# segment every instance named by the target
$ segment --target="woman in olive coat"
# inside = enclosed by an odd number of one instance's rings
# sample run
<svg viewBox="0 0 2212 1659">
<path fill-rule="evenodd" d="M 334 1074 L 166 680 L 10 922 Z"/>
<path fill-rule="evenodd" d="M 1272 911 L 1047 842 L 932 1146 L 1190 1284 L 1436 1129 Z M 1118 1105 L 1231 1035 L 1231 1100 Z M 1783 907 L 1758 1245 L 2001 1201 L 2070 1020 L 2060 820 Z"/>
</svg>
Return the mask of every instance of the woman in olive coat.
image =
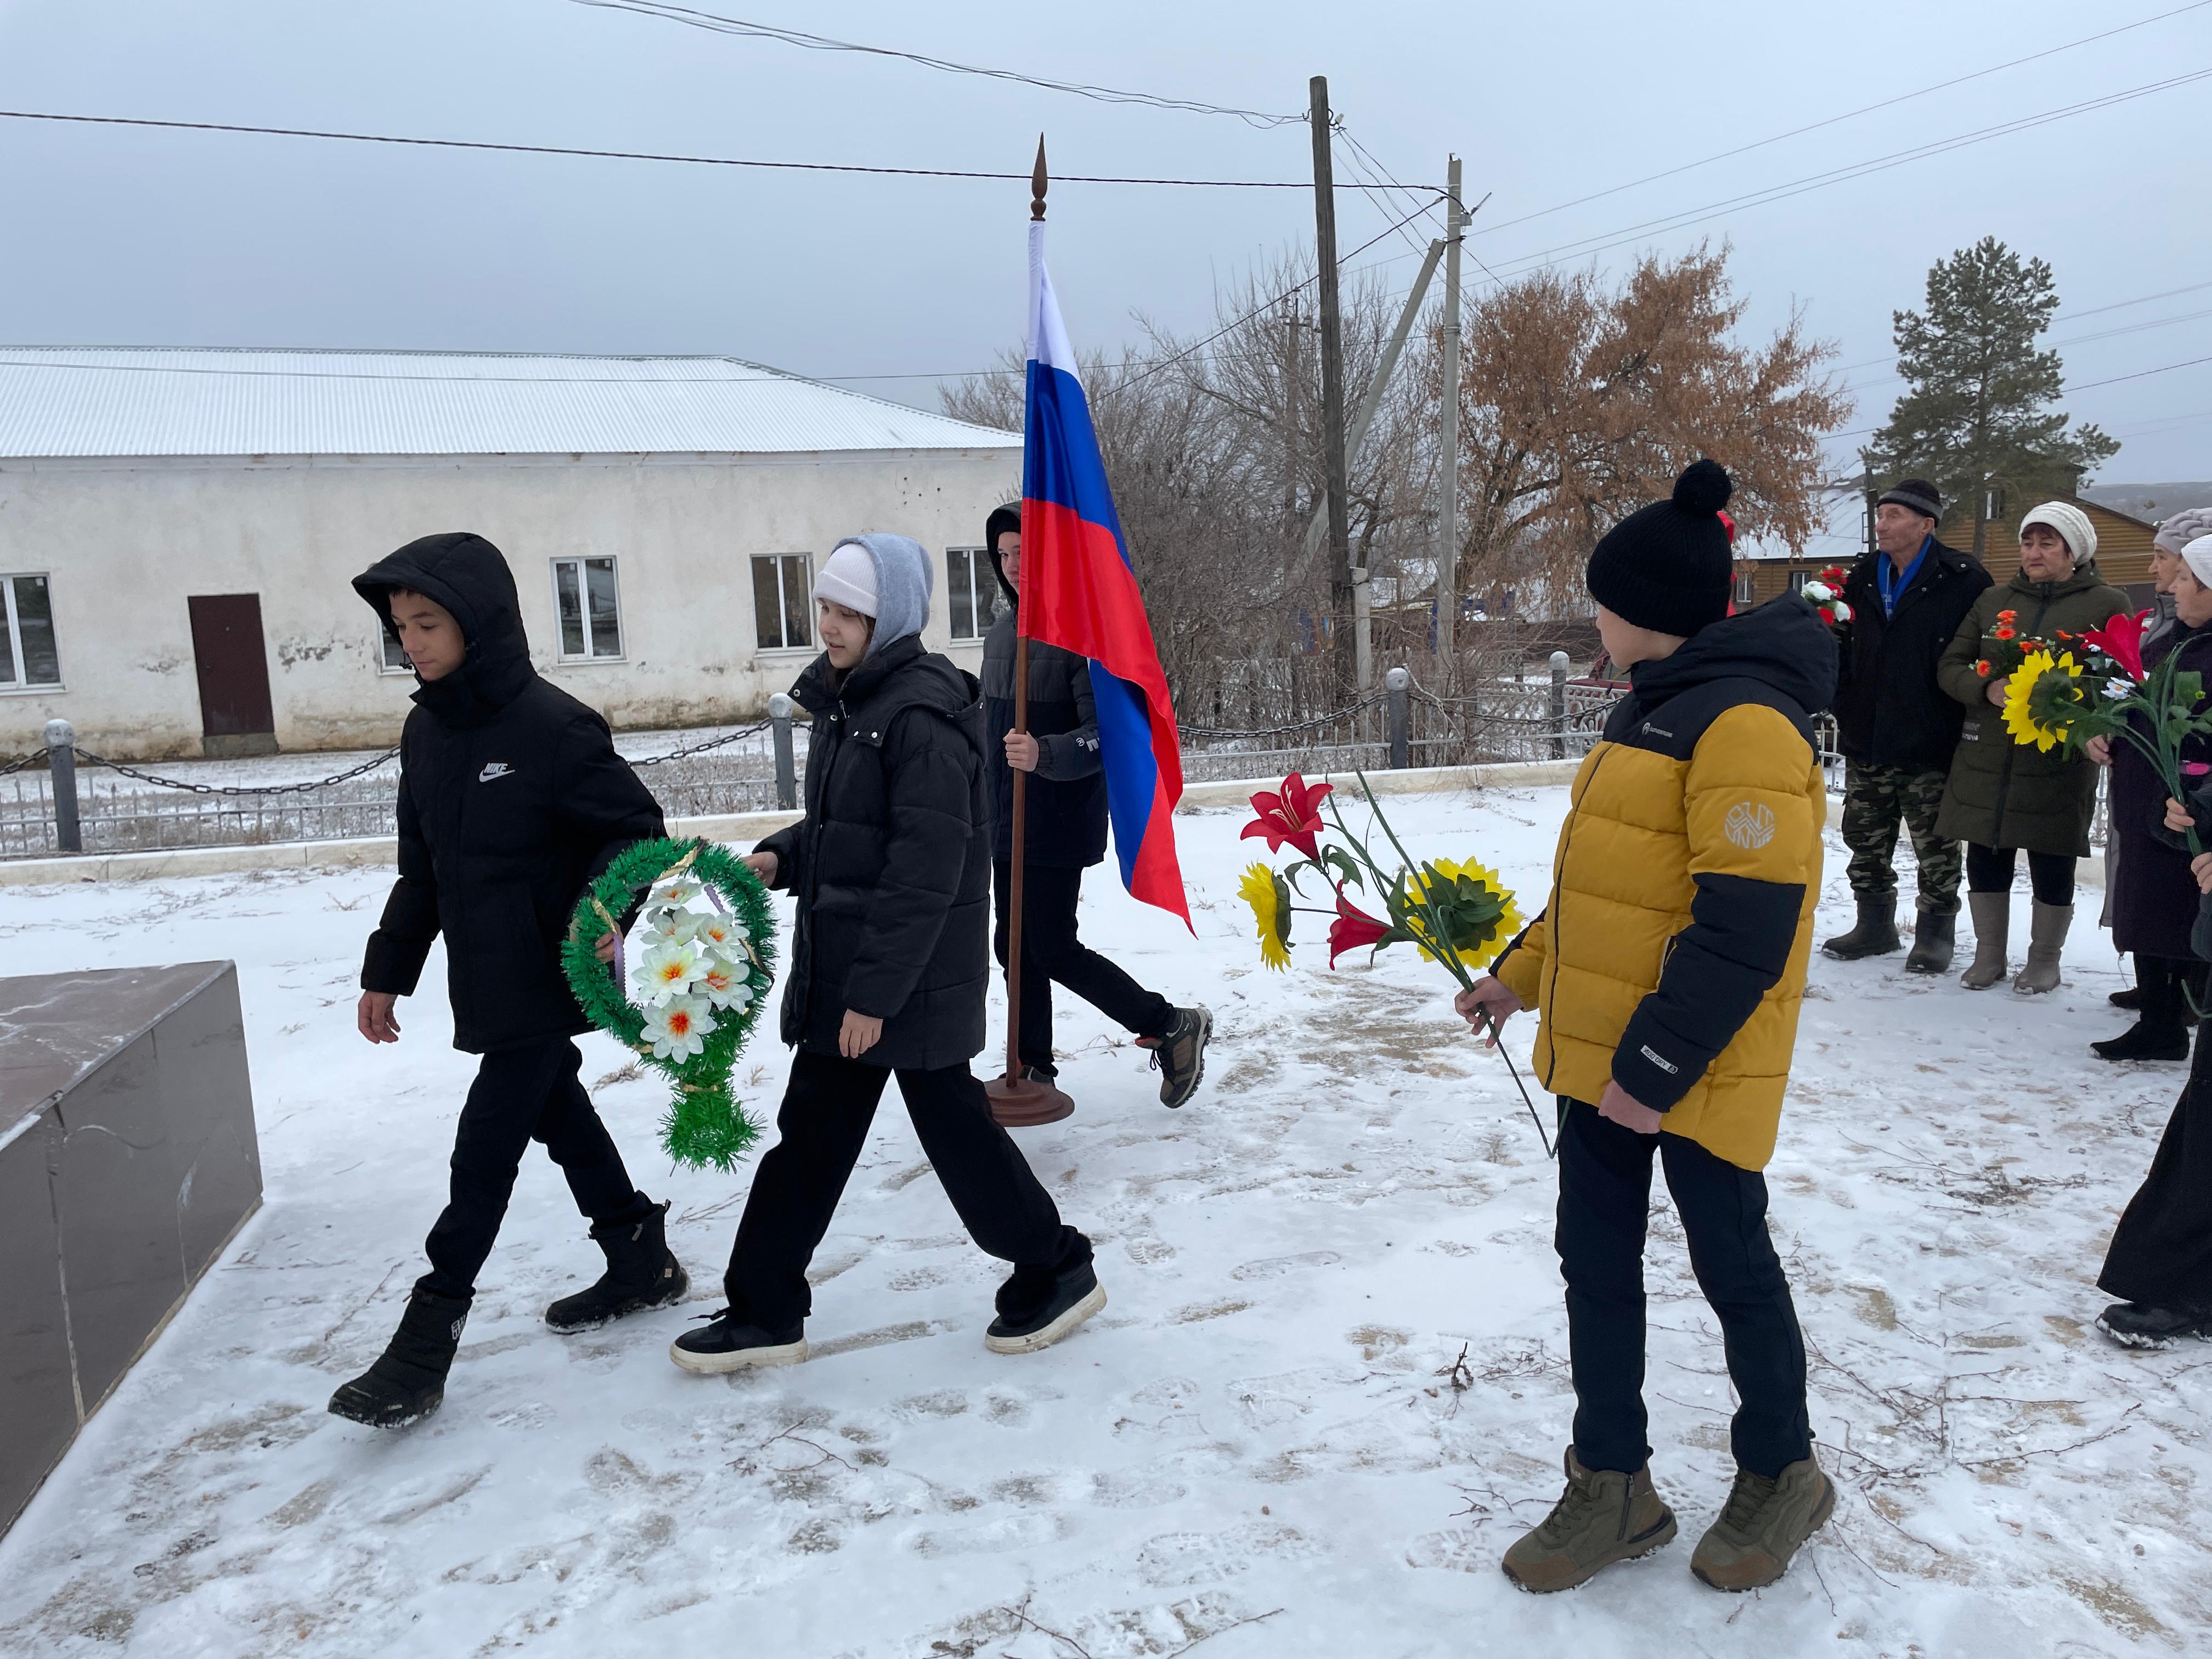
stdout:
<svg viewBox="0 0 2212 1659">
<path fill-rule="evenodd" d="M 2030 951 L 2013 988 L 2021 994 L 2047 992 L 2059 984 L 2059 957 L 2072 918 L 2075 860 L 2087 855 L 2097 786 L 2096 768 L 2081 757 L 2015 743 L 2007 730 L 2002 710 L 2008 681 L 1984 674 L 1976 665 L 1990 657 L 2002 611 L 2014 613 L 2011 625 L 2020 636 L 2048 640 L 2059 632 L 2079 635 L 2129 611 L 2126 596 L 2104 581 L 2094 565 L 2096 536 L 2087 514 L 2068 502 L 2050 502 L 2026 514 L 2020 527 L 2021 568 L 2010 583 L 1983 593 L 1938 664 L 1938 684 L 1968 709 L 1937 819 L 1938 834 L 1963 841 L 1977 955 L 1960 982 L 1977 990 L 1993 985 L 2006 974 L 2010 891 L 2018 852 L 2027 850 L 2033 895 Z"/>
</svg>

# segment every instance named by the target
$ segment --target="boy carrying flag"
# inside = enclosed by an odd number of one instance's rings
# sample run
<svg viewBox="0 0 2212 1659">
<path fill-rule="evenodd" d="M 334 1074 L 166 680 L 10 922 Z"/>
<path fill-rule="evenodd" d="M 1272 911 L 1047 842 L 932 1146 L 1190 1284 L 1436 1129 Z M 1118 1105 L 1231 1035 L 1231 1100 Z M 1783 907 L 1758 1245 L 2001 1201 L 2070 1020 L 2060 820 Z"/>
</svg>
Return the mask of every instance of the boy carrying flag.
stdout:
<svg viewBox="0 0 2212 1659">
<path fill-rule="evenodd" d="M 1561 1103 L 1557 1246 L 1565 1279 L 1576 1409 L 1565 1492 L 1548 1518 L 1505 1552 L 1504 1571 L 1524 1590 L 1561 1590 L 1674 1540 L 1677 1522 L 1653 1486 L 1642 1386 L 1646 1356 L 1643 1259 L 1654 1154 L 1663 1166 L 1698 1280 L 1722 1327 L 1727 1369 L 1740 1400 L 1731 1431 L 1738 1474 L 1723 1511 L 1696 1547 L 1691 1570 L 1715 1589 L 1747 1591 L 1774 1582 L 1833 1510 L 1835 1491 L 1814 1460 L 1808 1415 L 1805 1352 L 1788 1285 L 1768 1232 L 1764 1166 L 1772 1153 L 1790 1065 L 1820 885 L 1826 795 L 1809 716 L 1832 698 L 1838 658 L 1815 610 L 1794 594 L 1731 617 L 1729 536 L 1719 516 L 1733 487 L 1718 465 L 1701 459 L 1679 477 L 1671 498 L 1632 514 L 1599 541 L 1587 570 L 1605 647 L 1632 684 L 1581 768 L 1557 849 L 1549 906 L 1456 1006 L 1472 1024 L 1539 1007 L 1536 1069 Z"/>
<path fill-rule="evenodd" d="M 483 1056 L 457 1125 L 449 1201 L 426 1240 L 431 1270 L 417 1281 L 396 1334 L 372 1367 L 332 1395 L 332 1413 L 376 1427 L 404 1427 L 437 1409 L 481 1268 L 495 1241 L 525 1150 L 536 1139 L 561 1168 L 609 1263 L 597 1283 L 547 1309 L 548 1325 L 567 1334 L 683 1298 L 689 1280 L 664 1241 L 665 1209 L 636 1189 L 578 1076 L 582 1056 L 571 1038 L 589 1028 L 559 965 L 559 945 L 577 896 L 628 845 L 665 833 L 659 806 L 615 750 L 602 717 L 540 678 L 532 666 L 512 576 L 500 550 L 477 535 L 449 532 L 410 542 L 355 580 L 354 586 L 406 653 L 421 684 L 403 732 L 398 812 L 398 877 L 366 953 L 356 1022 L 373 1044 L 398 1040 L 394 1000 L 412 994 L 434 939 L 445 934 L 456 1048 Z"/>
</svg>

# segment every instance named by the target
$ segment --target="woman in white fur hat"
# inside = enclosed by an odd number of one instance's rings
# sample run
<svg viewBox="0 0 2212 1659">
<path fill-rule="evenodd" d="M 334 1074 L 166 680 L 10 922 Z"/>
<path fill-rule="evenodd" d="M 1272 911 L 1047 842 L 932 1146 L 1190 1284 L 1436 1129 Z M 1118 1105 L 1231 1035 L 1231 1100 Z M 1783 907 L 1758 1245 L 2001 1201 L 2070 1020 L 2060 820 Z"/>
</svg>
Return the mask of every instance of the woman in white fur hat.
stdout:
<svg viewBox="0 0 2212 1659">
<path fill-rule="evenodd" d="M 2075 860 L 2090 854 L 2087 838 L 2096 794 L 2096 768 L 2085 759 L 2014 743 L 2002 718 L 2007 680 L 1983 671 L 2002 626 L 2019 636 L 2047 639 L 2057 633 L 2082 634 L 2130 610 L 2126 596 L 2104 581 L 2095 568 L 2096 533 L 2087 514 L 2069 501 L 2050 501 L 2030 511 L 2020 523 L 2021 568 L 2009 583 L 1983 593 L 1938 665 L 1938 684 L 1968 709 L 1937 820 L 1938 834 L 1966 842 L 1966 866 L 1977 955 L 1960 980 L 1969 989 L 1988 988 L 2007 973 L 2010 895 L 2019 851 L 2027 851 L 2033 896 L 2028 958 L 2013 984 L 2019 994 L 2046 993 L 2058 986 L 2060 954 L 2072 919 Z"/>
</svg>

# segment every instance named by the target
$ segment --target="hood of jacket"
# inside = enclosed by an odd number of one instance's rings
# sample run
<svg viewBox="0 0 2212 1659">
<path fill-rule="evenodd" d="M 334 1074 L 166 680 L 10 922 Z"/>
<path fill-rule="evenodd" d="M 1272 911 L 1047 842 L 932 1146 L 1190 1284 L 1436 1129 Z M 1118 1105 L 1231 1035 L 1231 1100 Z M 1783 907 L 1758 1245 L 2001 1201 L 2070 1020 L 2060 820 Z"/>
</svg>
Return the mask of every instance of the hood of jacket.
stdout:
<svg viewBox="0 0 2212 1659">
<path fill-rule="evenodd" d="M 984 544 L 1000 588 L 1010 610 L 1016 607 L 1018 598 L 1014 584 L 1009 580 L 1005 572 L 998 544 L 999 536 L 1007 531 L 1019 532 L 1022 526 L 1020 503 L 1010 502 L 993 509 L 987 520 Z"/>
<path fill-rule="evenodd" d="M 1649 709 L 1696 686 L 1721 678 L 1747 678 L 1759 680 L 1791 700 L 1808 714 L 1827 708 L 1835 692 L 1838 665 L 1833 636 L 1813 605 L 1793 592 L 1704 628 L 1666 659 L 1637 665 L 1630 672 L 1635 696 Z"/>
<path fill-rule="evenodd" d="M 418 538 L 393 551 L 353 580 L 355 590 L 372 608 L 388 633 L 394 633 L 388 601 L 390 592 L 401 588 L 422 593 L 453 614 L 467 644 L 467 658 L 459 668 L 438 681 L 422 683 L 414 701 L 450 722 L 463 723 L 511 702 L 535 678 L 513 575 L 500 550 L 480 536 L 468 532 L 447 532 Z"/>
<path fill-rule="evenodd" d="M 909 538 L 885 532 L 866 532 L 842 538 L 832 551 L 848 544 L 862 547 L 875 567 L 878 610 L 864 660 L 872 657 L 899 640 L 919 635 L 927 623 L 933 589 L 933 570 L 927 550 Z"/>
</svg>

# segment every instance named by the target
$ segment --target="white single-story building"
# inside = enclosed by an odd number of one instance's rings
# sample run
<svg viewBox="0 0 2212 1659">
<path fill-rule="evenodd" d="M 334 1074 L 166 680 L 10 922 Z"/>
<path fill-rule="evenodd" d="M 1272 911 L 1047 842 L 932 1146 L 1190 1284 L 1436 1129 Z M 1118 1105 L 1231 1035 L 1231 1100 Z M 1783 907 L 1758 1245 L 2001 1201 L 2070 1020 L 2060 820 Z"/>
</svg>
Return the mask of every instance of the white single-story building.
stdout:
<svg viewBox="0 0 2212 1659">
<path fill-rule="evenodd" d="M 514 570 L 536 660 L 543 672 L 623 728 L 696 726 L 755 715 L 814 651 L 807 593 L 813 566 L 841 536 L 867 529 L 905 532 L 933 550 L 939 585 L 927 641 L 974 669 L 996 595 L 980 545 L 988 510 L 1019 493 L 1021 439 L 732 358 L 0 347 L 0 756 L 40 747 L 49 718 L 70 720 L 84 748 L 125 759 L 369 746 L 395 741 L 415 682 L 349 582 L 382 554 L 424 533 L 472 530 L 502 548 Z"/>
</svg>

